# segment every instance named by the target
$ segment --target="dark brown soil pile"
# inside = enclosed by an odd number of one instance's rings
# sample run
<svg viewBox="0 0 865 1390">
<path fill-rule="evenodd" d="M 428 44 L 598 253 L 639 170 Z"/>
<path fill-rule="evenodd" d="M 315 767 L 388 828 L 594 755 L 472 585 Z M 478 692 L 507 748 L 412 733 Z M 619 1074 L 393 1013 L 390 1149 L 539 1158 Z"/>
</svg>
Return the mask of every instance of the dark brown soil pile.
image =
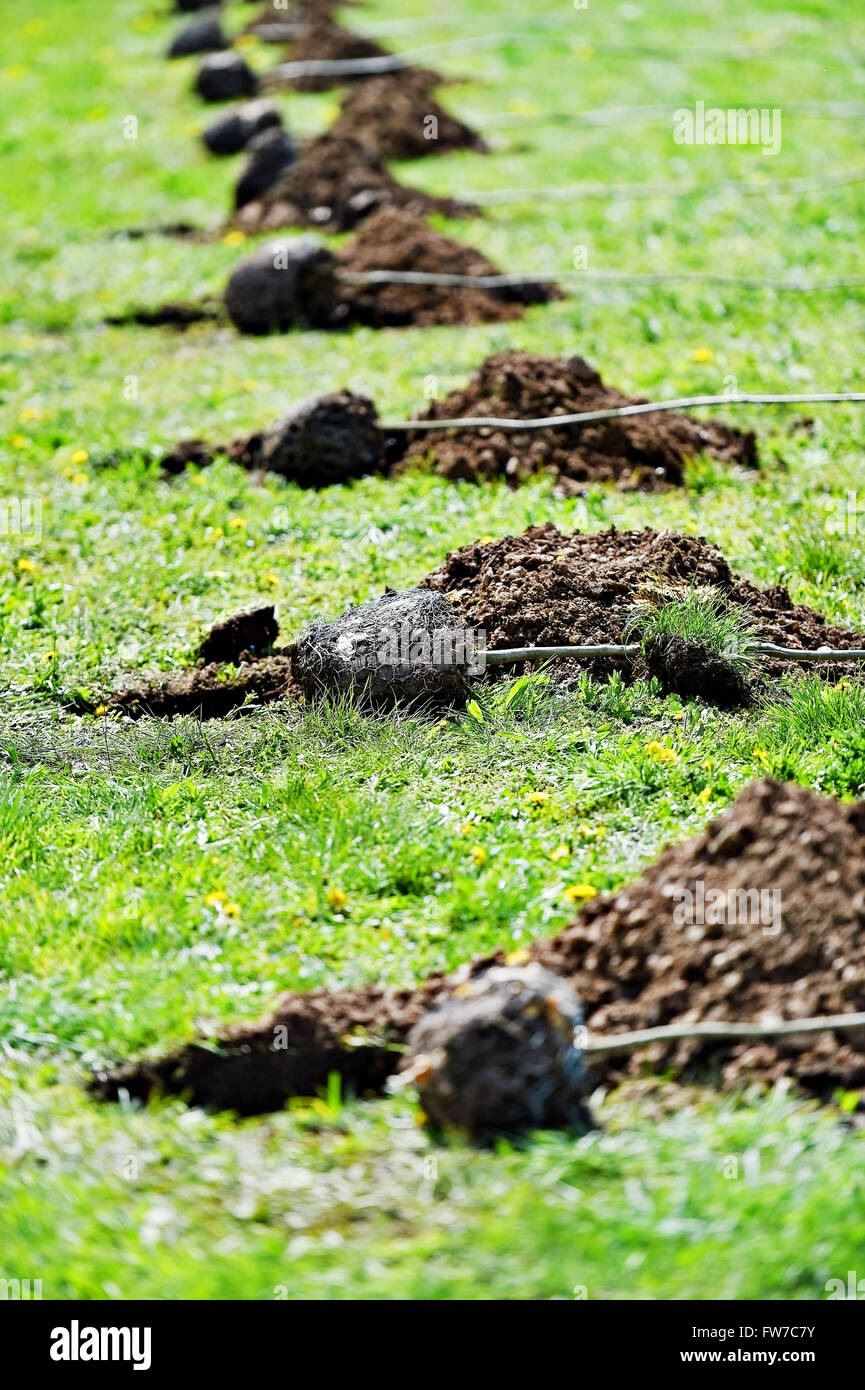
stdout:
<svg viewBox="0 0 865 1390">
<path fill-rule="evenodd" d="M 520 432 L 491 429 L 446 431 L 418 435 L 407 451 L 408 460 L 430 459 L 440 476 L 470 481 L 503 476 L 515 483 L 539 471 L 550 470 L 567 491 L 576 492 L 589 482 L 615 482 L 620 488 L 649 490 L 682 483 L 686 460 L 706 452 L 728 463 L 757 466 L 755 436 L 715 422 L 703 423 L 673 412 L 550 429 Z M 439 419 L 469 417 L 529 419 L 619 407 L 639 400 L 604 384 L 598 373 L 581 358 L 548 358 L 525 352 L 505 352 L 489 358 L 466 387 L 433 404 L 422 418 Z"/>
<path fill-rule="evenodd" d="M 308 27 L 285 49 L 284 60 L 290 62 L 326 61 L 386 57 L 393 56 L 375 41 L 346 29 L 324 14 L 312 15 Z M 323 91 L 358 79 L 349 74 L 329 76 L 303 76 L 287 79 L 283 85 L 297 91 L 312 92 Z"/>
<path fill-rule="evenodd" d="M 764 1023 L 865 1009 L 865 806 L 847 806 L 792 785 L 766 780 L 748 785 L 733 805 L 696 838 L 665 851 L 640 879 L 626 889 L 588 904 L 570 928 L 532 950 L 534 959 L 573 985 L 593 1037 L 668 1023 L 727 1021 Z M 124 1092 L 143 1099 L 153 1092 L 188 1093 L 193 1103 L 254 1114 L 277 1108 L 293 1095 L 315 1093 L 335 1070 L 359 1094 L 379 1092 L 396 1068 L 410 1031 L 430 1009 L 448 1001 L 457 985 L 502 962 L 501 953 L 475 961 L 452 977 L 433 976 L 414 991 L 386 991 L 376 988 L 283 995 L 272 1014 L 256 1023 L 240 1025 L 160 1059 L 134 1064 L 94 1080 L 96 1094 L 115 1099 Z M 860 1033 L 821 1034 L 753 1043 L 688 1042 L 592 1061 L 592 1082 L 672 1068 L 684 1078 L 773 1081 L 787 1074 L 825 1098 L 837 1087 L 865 1087 L 865 1037 Z"/>
<path fill-rule="evenodd" d="M 423 583 L 446 594 L 470 625 L 486 630 L 488 649 L 522 646 L 619 643 L 638 595 L 659 586 L 709 586 L 721 592 L 731 604 L 744 607 L 761 640 L 785 646 L 811 649 L 821 646 L 852 648 L 865 644 L 864 634 L 829 624 L 822 615 L 802 605 L 794 604 L 783 586 L 763 589 L 734 573 L 718 549 L 701 537 L 653 530 L 562 534 L 550 523 L 528 529 L 523 535 L 489 542 L 476 542 L 454 552 Z M 645 673 L 639 668 L 603 657 L 582 664 L 599 678 L 618 668 L 627 676 Z M 857 676 L 860 668 L 853 662 L 815 668 L 825 677 Z M 761 659 L 758 673 L 774 676 L 801 668 L 793 663 Z"/>
<path fill-rule="evenodd" d="M 574 925 L 533 953 L 548 968 L 567 977 L 580 997 L 591 1031 L 600 1035 L 673 1023 L 725 1020 L 767 1022 L 865 1010 L 865 803 L 847 806 L 794 785 L 765 780 L 748 785 L 733 805 L 697 838 L 666 850 L 637 882 L 612 897 L 589 902 Z M 865 1029 L 856 1034 L 821 1034 L 733 1045 L 694 1041 L 656 1046 L 652 1053 L 608 1060 L 607 1074 L 636 1074 L 650 1062 L 654 1070 L 673 1069 L 693 1074 L 713 1063 L 727 1084 L 756 1076 L 771 1081 L 790 1073 L 815 1093 L 865 1086 Z"/>
<path fill-rule="evenodd" d="M 290 653 L 273 648 L 279 630 L 273 607 L 266 606 L 235 615 L 213 626 L 198 648 L 200 666 L 166 676 L 159 676 L 120 688 L 105 702 L 109 708 L 137 717 L 147 714 L 160 717 L 190 714 L 202 719 L 219 718 L 249 701 L 261 704 L 301 694 L 293 678 Z"/>
<path fill-rule="evenodd" d="M 401 184 L 391 175 L 381 158 L 353 139 L 326 134 L 307 143 L 298 161 L 259 200 L 249 203 L 238 215 L 238 224 L 250 233 L 289 227 L 314 227 L 331 233 L 350 230 L 377 209 L 384 207 L 404 208 L 419 217 L 434 213 L 452 217 L 463 217 L 477 214 L 477 207 L 448 198 L 437 197 Z"/>
<path fill-rule="evenodd" d="M 339 117 L 329 132 L 332 136 L 352 138 L 373 153 L 387 159 L 412 159 L 464 149 L 487 153 L 488 147 L 478 133 L 449 114 L 430 94 L 437 75 L 426 70 L 410 68 L 403 71 L 372 78 L 355 85 L 342 104 Z"/>
<path fill-rule="evenodd" d="M 498 322 L 520 317 L 526 304 L 546 302 L 562 296 L 554 286 L 539 283 L 533 286 L 502 290 L 405 284 L 343 285 L 342 292 L 351 320 L 377 327 Z M 388 270 L 480 276 L 501 275 L 501 271 L 480 252 L 433 230 L 407 210 L 388 208 L 377 212 L 362 225 L 351 242 L 339 251 L 338 260 L 341 271 L 356 272 Z"/>
</svg>

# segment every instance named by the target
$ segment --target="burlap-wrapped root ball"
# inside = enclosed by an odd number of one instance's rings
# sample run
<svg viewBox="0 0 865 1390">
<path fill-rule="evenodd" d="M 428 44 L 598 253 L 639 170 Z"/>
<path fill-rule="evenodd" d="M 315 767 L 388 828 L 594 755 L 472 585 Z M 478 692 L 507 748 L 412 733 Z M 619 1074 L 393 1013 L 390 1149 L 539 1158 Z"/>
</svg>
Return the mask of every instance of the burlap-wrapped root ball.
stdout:
<svg viewBox="0 0 865 1390">
<path fill-rule="evenodd" d="M 421 1018 L 409 1036 L 404 1076 L 415 1084 L 423 1108 L 435 1125 L 457 1128 L 479 1138 L 499 1133 L 515 1133 L 536 1128 L 589 1128 L 593 1124 L 584 1100 L 586 1084 L 584 1057 L 574 1035 L 582 1020 L 580 1005 L 569 985 L 534 962 L 524 967 L 496 967 L 458 986 L 447 1001 Z"/>
<path fill-rule="evenodd" d="M 338 296 L 336 278 L 336 259 L 330 251 L 313 237 L 293 237 L 269 243 L 241 261 L 230 276 L 224 295 L 226 309 L 236 328 L 241 332 L 260 335 L 289 329 L 299 324 L 321 327 L 332 327 L 338 315 Z"/>
<path fill-rule="evenodd" d="M 298 158 L 297 146 L 282 127 L 271 127 L 259 132 L 250 139 L 247 146 L 248 158 L 235 187 L 234 206 L 236 210 L 261 197 Z"/>
<path fill-rule="evenodd" d="M 307 399 L 295 404 L 264 437 L 261 446 L 261 463 L 263 467 L 303 486 L 318 488 L 342 483 L 365 476 L 381 467 L 384 457 L 384 442 L 375 405 L 367 397 L 343 391 Z"/>
<path fill-rule="evenodd" d="M 188 23 L 174 38 L 167 51 L 167 56 L 172 59 L 201 53 L 218 52 L 227 49 L 229 45 L 221 26 L 218 10 L 214 10 Z"/>
<path fill-rule="evenodd" d="M 201 137 L 206 147 L 212 154 L 226 156 L 238 153 L 245 148 L 253 136 L 264 130 L 281 127 L 283 123 L 281 114 L 275 105 L 266 101 L 254 101 L 245 104 L 216 119 L 207 126 Z"/>
<path fill-rule="evenodd" d="M 473 634 L 444 596 L 429 590 L 414 590 L 390 594 L 348 610 L 335 623 L 317 622 L 295 644 L 292 657 L 294 675 L 307 699 L 346 695 L 370 709 L 429 707 L 464 701 L 469 688 L 469 677 L 476 673 Z"/>
<path fill-rule="evenodd" d="M 253 96 L 258 92 L 258 77 L 242 57 L 232 52 L 210 54 L 201 61 L 196 78 L 195 88 L 199 96 L 206 102 L 218 102 Z"/>
</svg>

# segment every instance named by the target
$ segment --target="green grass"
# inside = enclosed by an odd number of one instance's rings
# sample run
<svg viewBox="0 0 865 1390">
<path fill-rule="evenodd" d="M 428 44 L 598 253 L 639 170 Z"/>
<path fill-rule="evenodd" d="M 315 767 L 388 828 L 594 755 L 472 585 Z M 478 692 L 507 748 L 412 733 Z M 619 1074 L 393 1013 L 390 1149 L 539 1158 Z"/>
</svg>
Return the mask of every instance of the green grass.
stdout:
<svg viewBox="0 0 865 1390">
<path fill-rule="evenodd" d="M 573 888 L 612 889 L 634 877 L 665 843 L 694 833 L 752 777 L 770 773 L 850 797 L 865 785 L 863 687 L 792 681 L 770 706 L 742 717 L 661 696 L 656 685 L 585 682 L 565 697 L 544 676 L 480 691 L 477 712 L 432 725 L 411 719 L 368 720 L 349 708 L 274 709 L 208 726 L 73 717 L 64 706 L 79 690 L 98 698 L 127 673 L 177 668 L 211 620 L 265 596 L 276 601 L 284 633 L 428 572 L 455 546 L 553 519 L 561 528 L 668 526 L 708 536 L 739 570 L 853 625 L 865 622 L 861 533 L 826 526 L 860 478 L 865 429 L 860 406 L 782 410 L 725 412 L 759 431 L 759 474 L 695 460 L 685 490 L 646 497 L 590 488 L 585 498 L 561 500 L 545 479 L 520 488 L 455 486 L 418 474 L 310 494 L 222 463 L 166 482 L 152 457 L 183 434 L 220 441 L 271 422 L 297 396 L 342 387 L 369 392 L 391 417 L 421 408 L 430 375 L 443 393 L 504 347 L 585 355 L 613 385 L 649 396 L 745 390 L 857 389 L 862 293 L 786 294 L 732 287 L 587 285 L 509 326 L 243 340 L 208 324 L 181 335 L 100 323 L 134 304 L 218 292 L 239 251 L 230 245 L 111 239 L 112 230 L 183 220 L 214 226 L 224 214 L 237 161 L 206 160 L 192 135 L 206 115 L 188 89 L 193 66 L 160 58 L 174 23 L 135 0 L 5 3 L 1 182 L 7 229 L 0 248 L 0 454 L 6 500 L 41 504 L 41 534 L 1 535 L 0 786 L 0 1278 L 43 1278 L 45 1297 L 510 1297 L 817 1298 L 860 1257 L 863 1241 L 862 1139 L 830 1112 L 783 1094 L 725 1096 L 665 1084 L 595 1100 L 604 1131 L 579 1140 L 550 1134 L 492 1152 L 430 1141 L 407 1097 L 366 1103 L 319 1100 L 243 1125 L 165 1103 L 134 1111 L 94 1104 L 80 1085 L 90 1068 L 185 1041 L 199 1024 L 255 1017 L 279 990 L 380 979 L 404 985 L 486 949 L 551 934 L 573 917 Z M 531 41 L 441 59 L 443 69 L 473 80 L 444 90 L 444 100 L 502 141 L 494 156 L 458 155 L 399 168 L 402 177 L 440 192 L 582 183 L 821 177 L 862 166 L 859 125 L 784 104 L 860 100 L 865 21 L 818 0 L 696 10 L 676 0 L 616 11 L 488 0 L 481 14 L 459 0 L 435 8 L 407 0 L 399 14 L 419 27 L 386 40 L 405 47 L 493 30 L 529 31 Z M 586 245 L 589 269 L 826 276 L 857 274 L 864 185 L 789 195 L 767 187 L 759 198 L 719 188 L 682 199 L 588 198 L 505 207 L 447 230 L 484 248 L 505 270 L 564 271 Z M 600 128 L 532 118 L 532 111 L 694 104 L 782 107 L 783 150 L 674 146 L 670 117 Z M 291 128 L 310 133 L 329 123 L 336 95 L 281 97 Z M 352 12 L 357 29 L 394 18 L 385 1 Z M 734 51 L 749 43 L 762 55 L 743 64 Z M 138 140 L 123 139 L 126 116 L 137 116 Z"/>
</svg>

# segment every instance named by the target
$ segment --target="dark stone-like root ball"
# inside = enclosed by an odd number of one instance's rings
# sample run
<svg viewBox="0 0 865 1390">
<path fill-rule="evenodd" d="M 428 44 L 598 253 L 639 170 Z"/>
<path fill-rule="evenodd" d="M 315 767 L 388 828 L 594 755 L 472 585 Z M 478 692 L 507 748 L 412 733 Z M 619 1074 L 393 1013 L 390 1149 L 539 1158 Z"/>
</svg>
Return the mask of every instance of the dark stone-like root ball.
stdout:
<svg viewBox="0 0 865 1390">
<path fill-rule="evenodd" d="M 201 137 L 206 148 L 214 155 L 226 156 L 238 153 L 244 149 L 254 135 L 263 130 L 282 126 L 282 117 L 278 109 L 271 103 L 264 101 L 253 101 L 245 104 L 216 119 L 207 126 Z"/>
<path fill-rule="evenodd" d="M 241 56 L 232 52 L 210 54 L 203 59 L 196 75 L 195 88 L 199 96 L 206 102 L 219 102 L 254 96 L 258 90 L 258 78 L 252 69 Z"/>
<path fill-rule="evenodd" d="M 318 397 L 311 397 L 294 405 L 264 437 L 261 452 L 261 463 L 263 467 L 303 486 L 322 487 L 357 479 L 379 469 L 383 463 L 385 444 L 374 403 L 366 397 L 343 391 Z"/>
<path fill-rule="evenodd" d="M 685 698 L 697 697 L 723 708 L 747 707 L 753 703 L 753 690 L 747 678 L 733 663 L 696 641 L 675 637 L 649 642 L 646 647 L 644 657 L 649 674 L 659 679 L 666 693 L 677 694 Z"/>
<path fill-rule="evenodd" d="M 308 701 L 326 696 L 350 696 L 364 707 L 377 710 L 401 706 L 409 708 L 445 706 L 465 700 L 473 670 L 472 635 L 460 615 L 442 595 L 424 589 L 390 594 L 348 610 L 335 623 L 317 622 L 296 642 L 292 657 L 294 675 Z"/>
<path fill-rule="evenodd" d="M 423 1109 L 436 1126 L 455 1128 L 479 1138 L 537 1128 L 588 1128 L 593 1126 L 585 1101 L 586 1069 L 575 1031 L 582 1023 L 580 1004 L 568 984 L 534 962 L 524 967 L 496 967 L 460 985 L 446 1002 L 423 1017 L 410 1032 L 405 1067 L 416 1087 Z"/>
<path fill-rule="evenodd" d="M 267 244 L 240 262 L 230 276 L 224 295 L 226 309 L 236 328 L 241 332 L 260 335 L 289 329 L 303 323 L 318 327 L 330 327 L 337 312 L 338 300 L 335 256 L 312 236 L 289 238 Z"/>
</svg>

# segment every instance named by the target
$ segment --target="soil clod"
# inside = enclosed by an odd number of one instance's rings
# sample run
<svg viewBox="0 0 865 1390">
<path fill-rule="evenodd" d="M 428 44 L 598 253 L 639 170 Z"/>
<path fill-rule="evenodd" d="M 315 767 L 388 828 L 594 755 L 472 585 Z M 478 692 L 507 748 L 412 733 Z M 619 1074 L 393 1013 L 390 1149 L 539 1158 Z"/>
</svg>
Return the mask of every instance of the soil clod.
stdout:
<svg viewBox="0 0 865 1390">
<path fill-rule="evenodd" d="M 387 50 L 373 40 L 346 29 L 324 14 L 313 14 L 308 24 L 298 36 L 285 50 L 285 62 L 293 62 L 377 58 L 391 56 Z M 283 85 L 297 91 L 312 92 L 322 91 L 356 80 L 352 74 L 300 76 L 284 80 Z"/>
<path fill-rule="evenodd" d="M 239 663 L 246 653 L 251 658 L 267 651 L 275 642 L 279 632 L 273 605 L 268 605 L 234 615 L 214 625 L 198 647 L 197 657 L 203 663 Z"/>
<path fill-rule="evenodd" d="M 677 694 L 686 698 L 698 697 L 724 708 L 746 707 L 753 702 L 753 691 L 744 673 L 732 662 L 699 642 L 677 637 L 663 641 L 657 640 L 646 645 L 644 657 L 649 674 L 659 679 L 666 694 Z"/>
</svg>

